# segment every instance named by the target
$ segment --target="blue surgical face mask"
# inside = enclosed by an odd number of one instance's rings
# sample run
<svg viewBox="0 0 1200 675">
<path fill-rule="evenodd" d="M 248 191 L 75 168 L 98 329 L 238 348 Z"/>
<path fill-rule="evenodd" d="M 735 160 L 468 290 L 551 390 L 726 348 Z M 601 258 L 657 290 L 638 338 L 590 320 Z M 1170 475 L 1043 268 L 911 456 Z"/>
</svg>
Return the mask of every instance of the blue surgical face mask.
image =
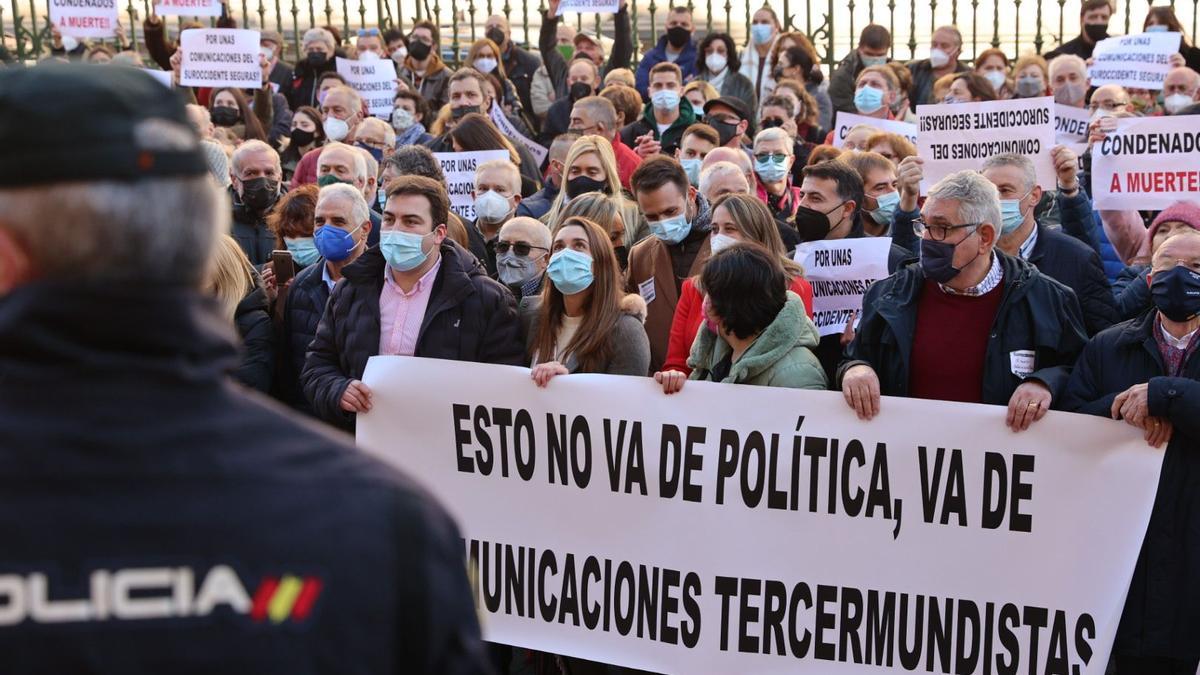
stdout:
<svg viewBox="0 0 1200 675">
<path fill-rule="evenodd" d="M 341 262 L 347 259 L 358 245 L 353 236 L 362 226 L 357 227 L 350 231 L 331 225 L 322 225 L 314 231 L 314 242 L 317 249 L 324 258 L 332 262 Z"/>
<path fill-rule="evenodd" d="M 770 159 L 762 160 L 755 159 L 754 165 L 754 169 L 757 175 L 766 183 L 776 183 L 786 178 L 788 174 L 787 159 L 776 161 Z"/>
<path fill-rule="evenodd" d="M 773 36 L 774 28 L 771 24 L 751 24 L 751 34 L 753 41 L 756 45 L 764 45 L 770 42 Z"/>
<path fill-rule="evenodd" d="M 360 143 L 356 142 L 354 146 L 365 150 L 374 158 L 376 162 L 382 162 L 383 156 L 383 150 Z"/>
<path fill-rule="evenodd" d="M 860 113 L 869 114 L 876 112 L 883 107 L 883 101 L 884 95 L 882 90 L 872 86 L 862 86 L 856 92 L 854 98 L 854 103 L 856 108 Z"/>
<path fill-rule="evenodd" d="M 890 224 L 894 213 L 900 201 L 900 197 L 898 191 L 894 191 L 877 196 L 876 199 L 878 207 L 870 211 L 870 215 L 875 222 L 882 225 Z"/>
<path fill-rule="evenodd" d="M 860 59 L 864 66 L 864 67 L 868 67 L 886 65 L 888 57 L 886 56 L 867 56 L 860 53 Z"/>
<path fill-rule="evenodd" d="M 699 176 L 702 160 L 698 158 L 685 158 L 680 160 L 680 163 L 688 177 L 690 184 L 694 187 L 698 187 Z"/>
<path fill-rule="evenodd" d="M 562 249 L 552 256 L 547 267 L 547 274 L 556 289 L 565 295 L 571 295 L 576 294 L 590 287 L 594 280 L 593 271 L 593 261 L 592 257 L 584 253 L 570 249 Z"/>
<path fill-rule="evenodd" d="M 680 95 L 677 90 L 664 89 L 654 92 L 651 96 L 651 101 L 654 108 L 661 111 L 669 111 L 678 108 L 680 103 Z"/>
<path fill-rule="evenodd" d="M 648 225 L 651 232 L 655 237 L 668 244 L 677 244 L 689 235 L 691 228 L 691 224 L 683 213 L 679 215 L 658 221 L 648 221 Z"/>
<path fill-rule="evenodd" d="M 293 259 L 302 267 L 306 267 L 319 260 L 320 254 L 315 245 L 313 237 L 304 237 L 302 238 L 285 238 L 284 242 L 287 249 L 292 255 Z"/>
<path fill-rule="evenodd" d="M 1021 201 L 1030 195 L 1029 191 L 1025 195 L 1017 199 L 1005 200 L 1000 200 L 1002 223 L 1001 236 L 1006 235 L 1018 229 L 1023 222 L 1025 217 L 1021 210 Z"/>
<path fill-rule="evenodd" d="M 1145 32 L 1149 33 L 1158 32 L 1167 32 L 1170 30 L 1168 26 L 1161 24 L 1156 24 L 1145 27 Z"/>
<path fill-rule="evenodd" d="M 380 248 L 389 266 L 398 271 L 405 272 L 415 269 L 424 263 L 429 255 L 423 249 L 423 241 L 430 233 L 425 235 L 396 231 L 383 231 L 380 238 Z"/>
</svg>

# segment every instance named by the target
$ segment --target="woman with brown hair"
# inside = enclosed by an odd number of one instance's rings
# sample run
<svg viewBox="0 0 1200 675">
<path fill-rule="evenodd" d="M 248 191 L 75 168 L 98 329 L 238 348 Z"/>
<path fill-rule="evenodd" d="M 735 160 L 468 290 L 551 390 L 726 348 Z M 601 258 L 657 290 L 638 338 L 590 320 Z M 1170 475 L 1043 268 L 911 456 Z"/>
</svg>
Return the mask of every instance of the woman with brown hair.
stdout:
<svg viewBox="0 0 1200 675">
<path fill-rule="evenodd" d="M 818 121 L 821 127 L 827 129 L 832 128 L 833 116 L 833 107 L 827 91 L 820 87 L 825 77 L 819 67 L 820 60 L 812 43 L 804 32 L 796 32 L 780 34 L 773 47 L 769 62 L 772 75 L 777 82 L 786 79 L 798 79 L 804 83 L 805 90 L 809 92 L 817 103 Z"/>
<path fill-rule="evenodd" d="M 818 103 L 799 80 L 785 78 L 777 83 L 773 93 L 793 100 L 795 112 L 796 139 L 820 145 L 824 140 L 827 131 L 820 124 Z"/>
<path fill-rule="evenodd" d="M 241 91 L 233 88 L 218 88 L 211 92 L 209 100 L 209 112 L 214 125 L 231 129 L 240 140 L 256 140 L 267 141 L 267 136 L 260 121 L 255 115 Z"/>
<path fill-rule="evenodd" d="M 507 150 L 511 162 L 518 167 L 522 179 L 521 194 L 522 198 L 534 195 L 541 187 L 538 167 L 522 161 L 521 156 L 517 149 L 495 126 L 485 115 L 478 113 L 469 113 L 461 118 L 450 132 L 449 136 L 454 152 L 468 152 L 488 150 Z"/>
<path fill-rule="evenodd" d="M 981 75 L 969 71 L 955 74 L 950 84 L 943 102 L 948 103 L 962 103 L 992 101 L 998 99 L 990 82 Z"/>
<path fill-rule="evenodd" d="M 621 270 L 625 271 L 628 265 L 628 248 L 625 243 L 626 229 L 621 200 L 600 192 L 589 192 L 570 200 L 562 211 L 561 220 L 565 221 L 573 217 L 580 217 L 594 222 L 607 232 L 609 240 L 613 247 Z"/>
<path fill-rule="evenodd" d="M 1189 41 L 1182 24 L 1176 16 L 1173 5 L 1160 5 L 1148 9 L 1143 28 L 1144 32 L 1177 32 L 1181 35 L 1179 53 L 1183 58 L 1183 63 L 1178 65 L 1185 65 L 1195 71 L 1200 72 L 1200 49 Z"/>
<path fill-rule="evenodd" d="M 499 47 L 491 40 L 487 38 L 479 38 L 472 44 L 462 66 L 473 68 L 486 76 L 494 76 L 496 81 L 500 82 L 502 89 L 497 91 L 497 99 L 506 113 L 516 115 L 524 120 L 525 114 L 520 99 L 512 83 L 508 78 Z"/>
<path fill-rule="evenodd" d="M 997 48 L 990 48 L 981 52 L 976 56 L 974 64 L 974 72 L 983 77 L 990 83 L 997 99 L 1005 100 L 1013 98 L 1015 92 L 1008 56 L 1001 50 Z"/>
<path fill-rule="evenodd" d="M 573 373 L 594 373 L 647 376 L 650 360 L 649 342 L 643 324 L 647 306 L 638 294 L 624 294 L 618 263 L 607 234 L 598 224 L 576 217 L 565 220 L 555 235 L 549 264 L 546 271 L 550 284 L 545 284 L 541 296 L 523 299 L 520 310 L 527 338 L 527 352 L 532 365 L 531 377 L 538 386 L 545 387 L 553 377 Z"/>
</svg>

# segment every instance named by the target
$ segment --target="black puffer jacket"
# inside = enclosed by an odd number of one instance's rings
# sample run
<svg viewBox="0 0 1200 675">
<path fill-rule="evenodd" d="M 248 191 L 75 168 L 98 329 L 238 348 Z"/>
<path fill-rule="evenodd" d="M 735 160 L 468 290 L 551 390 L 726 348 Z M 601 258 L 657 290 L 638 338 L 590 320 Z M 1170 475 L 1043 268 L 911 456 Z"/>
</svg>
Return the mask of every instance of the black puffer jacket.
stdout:
<svg viewBox="0 0 1200 675">
<path fill-rule="evenodd" d="M 277 361 L 280 369 L 277 379 L 276 393 L 279 398 L 297 409 L 311 413 L 311 409 L 300 388 L 299 379 L 303 369 L 307 350 L 315 335 L 330 293 L 322 272 L 327 262 L 322 258 L 300 271 L 288 288 L 281 320 L 281 336 L 278 347 L 279 357 Z"/>
<path fill-rule="evenodd" d="M 441 267 L 436 277 L 417 339 L 415 356 L 522 366 L 524 359 L 524 347 L 515 299 L 507 288 L 488 277 L 482 265 L 469 252 L 447 238 L 441 245 Z M 386 271 L 386 263 L 379 247 L 367 250 L 357 261 L 343 270 L 344 279 L 334 288 L 307 355 L 300 385 L 318 417 L 348 429 L 353 428 L 354 416 L 342 410 L 338 402 L 351 380 L 361 379 L 369 357 L 379 353 L 380 335 L 380 296 Z"/>
<path fill-rule="evenodd" d="M 321 66 L 313 66 L 306 60 L 299 61 L 295 66 L 290 84 L 280 89 L 285 96 L 291 109 L 295 110 L 302 106 L 308 106 L 319 107 L 316 97 L 316 83 L 323 74 L 336 71 L 336 58 L 330 57 Z"/>
<path fill-rule="evenodd" d="M 256 214 L 248 207 L 240 203 L 240 199 L 234 189 L 230 188 L 229 193 L 233 203 L 232 224 L 231 234 L 247 257 L 252 265 L 256 267 L 263 265 L 271 259 L 271 252 L 276 248 L 276 240 L 274 234 L 265 223 L 265 214 Z"/>
<path fill-rule="evenodd" d="M 1182 377 L 1168 377 L 1152 330 L 1157 330 L 1157 312 L 1151 310 L 1099 333 L 1085 348 L 1070 377 L 1063 408 L 1070 411 L 1109 417 L 1115 396 L 1135 385 L 1148 383 L 1149 414 L 1170 420 L 1174 433 L 1166 449 L 1151 517 L 1127 596 L 1114 647 L 1116 654 L 1163 657 L 1193 661 L 1200 657 L 1200 581 L 1196 575 L 1200 555 L 1200 439 L 1200 356 L 1193 354 L 1184 366 Z"/>
<path fill-rule="evenodd" d="M 994 320 L 985 358 L 980 401 L 985 404 L 1006 405 L 1022 378 L 1012 372 L 1010 354 L 1017 351 L 1032 351 L 1036 357 L 1033 372 L 1026 378 L 1044 383 L 1052 391 L 1054 408 L 1058 409 L 1072 365 L 1086 342 L 1083 320 L 1075 294 L 1027 262 L 997 252 L 1003 271 L 1002 299 Z M 919 308 L 919 298 L 926 278 L 919 264 L 913 264 L 870 286 L 863 299 L 863 313 L 858 330 L 837 373 L 836 388 L 840 389 L 842 376 L 852 365 L 867 364 L 875 370 L 879 378 L 881 393 L 886 396 L 908 396 L 910 380 L 909 367 Z"/>
<path fill-rule="evenodd" d="M 235 324 L 242 341 L 242 357 L 240 365 L 232 372 L 233 377 L 244 384 L 265 393 L 270 393 L 274 371 L 274 361 L 275 335 L 269 311 L 269 304 L 265 290 L 260 286 L 256 286 L 237 306 L 234 319 Z"/>
</svg>

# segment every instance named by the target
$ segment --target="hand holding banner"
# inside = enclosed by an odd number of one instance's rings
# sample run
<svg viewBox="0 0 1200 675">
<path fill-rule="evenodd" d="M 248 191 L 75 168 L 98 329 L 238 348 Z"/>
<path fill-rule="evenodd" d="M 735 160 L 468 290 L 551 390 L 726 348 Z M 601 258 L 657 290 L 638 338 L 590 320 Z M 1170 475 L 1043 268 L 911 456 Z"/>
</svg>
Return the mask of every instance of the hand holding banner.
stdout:
<svg viewBox="0 0 1200 675">
<path fill-rule="evenodd" d="M 927 105 L 918 106 L 918 155 L 925 160 L 925 180 L 922 184 L 921 194 L 927 193 L 929 187 L 951 173 L 963 170 L 978 170 L 986 158 L 1000 153 L 1013 153 L 1028 156 L 1035 165 L 1039 185 L 1045 189 L 1055 189 L 1057 176 L 1049 152 L 1055 144 L 1055 118 L 1052 97 L 970 103 Z"/>
<path fill-rule="evenodd" d="M 359 446 L 410 473 L 444 503 L 461 526 L 486 640 L 666 673 L 876 673 L 888 669 L 942 673 L 997 672 L 996 663 L 1021 664 L 1021 672 L 1103 675 L 1154 500 L 1164 451 L 1147 446 L 1136 429 L 1111 420 L 1054 412 L 1018 435 L 1004 425 L 1005 407 L 884 398 L 879 417 L 860 423 L 838 393 L 692 382 L 668 398 L 651 378 L 574 374 L 556 377 L 543 389 L 531 383 L 529 369 L 406 357 L 372 357 L 362 379 L 373 391 L 374 408 L 356 420 Z M 436 383 L 415 396 L 413 383 Z"/>
</svg>

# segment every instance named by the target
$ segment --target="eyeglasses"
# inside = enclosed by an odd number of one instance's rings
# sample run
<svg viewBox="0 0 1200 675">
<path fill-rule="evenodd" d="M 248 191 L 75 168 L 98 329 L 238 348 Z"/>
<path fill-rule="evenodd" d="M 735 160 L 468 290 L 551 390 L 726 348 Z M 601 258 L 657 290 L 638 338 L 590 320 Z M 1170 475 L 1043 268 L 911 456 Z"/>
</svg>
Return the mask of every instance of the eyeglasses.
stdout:
<svg viewBox="0 0 1200 675">
<path fill-rule="evenodd" d="M 547 248 L 533 245 L 523 242 L 511 243 L 503 241 L 498 241 L 495 245 L 496 253 L 505 254 L 511 249 L 518 257 L 526 257 L 530 254 L 532 249 L 538 249 L 544 251 L 550 251 Z"/>
<path fill-rule="evenodd" d="M 1119 101 L 1111 101 L 1099 103 L 1094 102 L 1088 105 L 1088 110 L 1094 112 L 1099 109 L 1111 112 L 1124 108 L 1129 104 L 1127 101 L 1123 102 Z"/>
<path fill-rule="evenodd" d="M 753 155 L 758 162 L 765 162 L 769 161 L 778 162 L 784 162 L 788 156 L 786 153 L 779 152 L 781 153 L 761 153 Z"/>
<path fill-rule="evenodd" d="M 940 225 L 927 225 L 921 217 L 913 221 L 913 229 L 915 234 L 919 237 L 923 236 L 925 232 L 929 233 L 931 239 L 937 241 L 943 241 L 954 231 L 966 228 L 976 228 L 983 223 L 971 223 L 965 224 L 944 226 Z"/>
<path fill-rule="evenodd" d="M 381 37 L 381 31 L 377 28 L 366 28 L 357 30 L 356 37 Z"/>
</svg>

